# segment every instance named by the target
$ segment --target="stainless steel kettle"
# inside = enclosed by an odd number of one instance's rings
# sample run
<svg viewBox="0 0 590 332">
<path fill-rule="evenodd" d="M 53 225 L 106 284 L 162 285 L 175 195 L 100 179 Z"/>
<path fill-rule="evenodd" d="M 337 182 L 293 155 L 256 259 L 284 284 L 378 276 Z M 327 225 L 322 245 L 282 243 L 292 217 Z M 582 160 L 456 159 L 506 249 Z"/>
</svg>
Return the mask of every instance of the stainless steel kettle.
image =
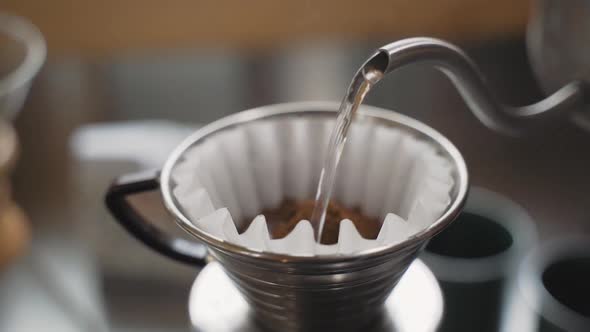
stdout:
<svg viewBox="0 0 590 332">
<path fill-rule="evenodd" d="M 475 116 L 486 126 L 498 132 L 513 136 L 518 136 L 545 126 L 561 123 L 562 119 L 567 118 L 590 131 L 590 85 L 590 44 L 585 42 L 590 40 L 590 2 L 583 0 L 560 1 L 556 0 L 539 0 L 534 7 L 532 18 L 529 25 L 527 41 L 531 62 L 540 84 L 550 95 L 544 99 L 531 105 L 516 107 L 505 105 L 498 101 L 475 64 L 460 48 L 442 40 L 431 38 L 409 38 L 384 46 L 377 51 L 364 66 L 374 67 L 387 74 L 409 64 L 421 64 L 431 66 L 439 70 L 449 78 Z"/>
<path fill-rule="evenodd" d="M 536 0 L 533 7 L 527 33 L 527 43 L 529 59 L 536 76 L 542 88 L 547 92 L 555 91 L 559 87 L 576 80 L 590 82 L 590 1 L 584 0 Z M 573 113 L 572 120 L 576 123 L 590 132 L 590 110 Z"/>
</svg>

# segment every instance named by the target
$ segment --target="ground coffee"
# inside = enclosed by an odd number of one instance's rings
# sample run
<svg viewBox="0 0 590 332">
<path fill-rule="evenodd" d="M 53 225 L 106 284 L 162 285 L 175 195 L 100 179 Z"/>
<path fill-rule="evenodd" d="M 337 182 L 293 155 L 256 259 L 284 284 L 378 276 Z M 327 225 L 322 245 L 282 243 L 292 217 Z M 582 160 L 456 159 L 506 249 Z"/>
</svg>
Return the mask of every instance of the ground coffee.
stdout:
<svg viewBox="0 0 590 332">
<path fill-rule="evenodd" d="M 369 217 L 361 213 L 360 209 L 356 208 L 352 209 L 335 202 L 330 202 L 327 213 L 322 236 L 321 243 L 326 244 L 332 244 L 337 243 L 338 239 L 340 221 L 344 219 L 350 219 L 354 224 L 361 235 L 367 239 L 376 239 L 381 227 L 381 222 L 376 218 Z M 275 239 L 282 238 L 289 234 L 299 221 L 304 219 L 309 220 L 313 211 L 315 200 L 299 200 L 285 199 L 278 207 L 263 209 L 260 213 L 266 217 L 268 228 L 271 238 Z M 249 218 L 240 231 L 240 233 L 246 230 L 253 218 Z"/>
</svg>

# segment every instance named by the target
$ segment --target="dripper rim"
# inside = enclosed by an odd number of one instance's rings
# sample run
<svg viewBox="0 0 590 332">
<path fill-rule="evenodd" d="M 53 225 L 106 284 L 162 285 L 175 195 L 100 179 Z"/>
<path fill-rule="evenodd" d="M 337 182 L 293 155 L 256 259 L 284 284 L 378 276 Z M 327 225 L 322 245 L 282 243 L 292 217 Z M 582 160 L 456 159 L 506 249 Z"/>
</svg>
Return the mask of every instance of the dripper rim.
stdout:
<svg viewBox="0 0 590 332">
<path fill-rule="evenodd" d="M 229 252 L 247 257 L 283 263 L 336 263 L 386 255 L 420 243 L 425 242 L 441 231 L 456 218 L 461 211 L 465 203 L 468 190 L 468 172 L 464 159 L 456 147 L 445 137 L 432 128 L 417 120 L 393 111 L 366 105 L 361 105 L 356 116 L 365 117 L 373 121 L 392 124 L 414 133 L 437 146 L 453 164 L 453 176 L 456 180 L 452 191 L 451 202 L 443 214 L 434 223 L 405 240 L 399 243 L 381 246 L 345 255 L 334 254 L 311 256 L 296 256 L 267 252 L 256 251 L 243 246 L 219 239 L 210 235 L 196 227 L 185 214 L 172 194 L 171 173 L 177 163 L 182 160 L 183 154 L 192 146 L 218 132 L 254 121 L 284 116 L 307 116 L 311 114 L 321 116 L 338 112 L 339 102 L 296 102 L 263 106 L 247 110 L 222 118 L 199 129 L 188 137 L 174 149 L 166 161 L 160 175 L 160 189 L 166 209 L 173 215 L 176 222 L 181 228 L 207 245 L 224 252 Z"/>
</svg>

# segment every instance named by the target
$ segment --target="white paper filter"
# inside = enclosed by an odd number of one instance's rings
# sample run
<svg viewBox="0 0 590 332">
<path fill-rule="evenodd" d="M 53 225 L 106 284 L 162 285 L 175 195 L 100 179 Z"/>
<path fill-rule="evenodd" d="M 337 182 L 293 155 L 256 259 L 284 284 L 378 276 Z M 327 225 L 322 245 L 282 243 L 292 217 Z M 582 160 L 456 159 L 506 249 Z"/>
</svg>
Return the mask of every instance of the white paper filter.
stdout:
<svg viewBox="0 0 590 332">
<path fill-rule="evenodd" d="M 349 207 L 360 207 L 364 214 L 378 217 L 384 221 L 377 239 L 363 239 L 350 219 L 341 221 L 338 244 L 328 245 L 318 244 L 314 241 L 313 230 L 309 221 L 301 220 L 289 235 L 281 239 L 270 239 L 265 217 L 259 214 L 262 209 L 278 206 L 284 198 L 307 199 L 314 197 L 330 134 L 334 124 L 334 120 L 299 119 L 265 120 L 221 132 L 188 150 L 172 172 L 174 185 L 173 194 L 186 214 L 195 225 L 216 238 L 244 246 L 254 250 L 301 256 L 332 254 L 347 254 L 373 247 L 401 242 L 432 224 L 447 208 L 453 183 L 450 162 L 436 152 L 435 147 L 401 130 L 358 121 L 353 123 L 341 162 L 333 199 Z M 238 234 L 241 224 L 254 216 L 253 221 L 244 233 Z"/>
</svg>

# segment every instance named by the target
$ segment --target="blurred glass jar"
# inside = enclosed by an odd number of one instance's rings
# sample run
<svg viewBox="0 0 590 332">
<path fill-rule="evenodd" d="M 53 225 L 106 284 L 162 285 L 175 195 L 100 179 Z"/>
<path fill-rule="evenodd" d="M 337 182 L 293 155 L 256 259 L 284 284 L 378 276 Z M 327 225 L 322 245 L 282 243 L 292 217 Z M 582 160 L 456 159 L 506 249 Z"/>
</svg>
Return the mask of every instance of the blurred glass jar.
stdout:
<svg viewBox="0 0 590 332">
<path fill-rule="evenodd" d="M 46 54 L 46 47 L 44 39 L 42 35 L 36 27 L 24 19 L 20 17 L 0 12 L 0 117 L 11 120 L 20 111 L 28 92 L 31 82 L 38 72 L 45 60 Z"/>
<path fill-rule="evenodd" d="M 535 0 L 533 10 L 528 27 L 527 38 L 528 55 L 535 74 L 542 88 L 550 94 L 569 82 L 576 80 L 583 80 L 590 83 L 590 30 L 590 1 L 584 0 Z M 575 123 L 590 131 L 590 115 L 579 112 L 574 118 Z"/>
</svg>

